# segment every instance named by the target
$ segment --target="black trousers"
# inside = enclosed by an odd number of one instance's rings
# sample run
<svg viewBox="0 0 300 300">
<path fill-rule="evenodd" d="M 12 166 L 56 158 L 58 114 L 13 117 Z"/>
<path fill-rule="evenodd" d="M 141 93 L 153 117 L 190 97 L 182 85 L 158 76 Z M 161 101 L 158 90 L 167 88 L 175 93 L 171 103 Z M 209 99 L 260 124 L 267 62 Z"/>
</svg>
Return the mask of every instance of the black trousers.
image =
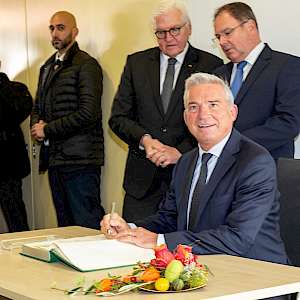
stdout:
<svg viewBox="0 0 300 300">
<path fill-rule="evenodd" d="M 123 218 L 128 222 L 134 222 L 143 219 L 156 213 L 162 200 L 163 200 L 168 190 L 171 179 L 171 173 L 166 170 L 162 168 L 158 168 L 154 179 L 150 188 L 147 192 L 145 196 L 141 198 L 137 198 L 130 194 L 126 193 L 124 198 L 123 213 Z M 147 174 L 144 175 L 147 176 Z"/>
<path fill-rule="evenodd" d="M 22 179 L 10 178 L 0 178 L 0 203 L 3 213 L 4 217 L 6 221 L 9 232 L 14 232 L 25 231 L 29 230 L 25 205 L 22 198 Z"/>
<path fill-rule="evenodd" d="M 101 166 L 60 166 L 50 167 L 48 171 L 49 180 L 54 204 L 56 211 L 58 226 L 68 226 L 77 225 L 96 229 L 100 229 L 100 221 L 103 217 L 105 213 L 103 208 L 101 205 L 100 193 L 101 173 Z"/>
</svg>

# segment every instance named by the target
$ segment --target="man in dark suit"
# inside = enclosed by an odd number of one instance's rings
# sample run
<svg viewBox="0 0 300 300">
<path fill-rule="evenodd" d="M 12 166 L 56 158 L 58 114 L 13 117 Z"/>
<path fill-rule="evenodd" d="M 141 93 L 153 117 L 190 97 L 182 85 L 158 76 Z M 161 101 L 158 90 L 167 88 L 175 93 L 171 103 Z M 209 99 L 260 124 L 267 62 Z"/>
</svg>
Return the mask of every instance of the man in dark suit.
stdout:
<svg viewBox="0 0 300 300">
<path fill-rule="evenodd" d="M 193 245 L 193 251 L 197 254 L 215 254 L 220 253 L 286 264 L 287 258 L 279 229 L 279 205 L 278 192 L 276 186 L 276 169 L 274 161 L 267 150 L 241 134 L 232 127 L 237 115 L 237 107 L 233 102 L 233 97 L 228 86 L 218 77 L 203 73 L 198 73 L 191 76 L 186 82 L 184 98 L 185 107 L 184 118 L 189 129 L 198 142 L 198 148 L 182 155 L 175 167 L 169 191 L 162 204 L 157 214 L 136 222 L 137 228 L 131 228 L 118 214 L 106 215 L 101 223 L 101 230 L 110 238 L 114 238 L 144 247 L 150 248 L 165 242 L 169 249 L 173 249 L 179 244 Z M 203 162 L 205 157 L 210 157 L 207 163 Z"/>
<path fill-rule="evenodd" d="M 127 221 L 131 221 L 148 216 L 156 212 L 170 182 L 173 166 L 177 161 L 181 154 L 193 148 L 196 143 L 190 135 L 183 121 L 183 99 L 184 81 L 193 73 L 201 71 L 210 72 L 222 64 L 221 60 L 213 55 L 195 48 L 188 43 L 188 39 L 191 33 L 191 23 L 185 7 L 181 4 L 172 1 L 159 7 L 153 21 L 155 34 L 157 38 L 158 47 L 139 52 L 128 56 L 126 64 L 117 93 L 114 100 L 109 124 L 114 133 L 129 145 L 129 150 L 124 179 L 124 188 L 126 192 L 123 210 L 123 216 Z M 167 83 L 171 81 L 169 88 Z M 173 66 L 173 74 L 171 70 Z"/>
<path fill-rule="evenodd" d="M 246 4 L 239 2 L 235 2 L 222 6 L 216 10 L 214 19 L 215 39 L 219 44 L 226 56 L 231 62 L 217 69 L 214 73 L 228 81 L 233 86 L 240 65 L 242 68 L 242 83 L 235 98 L 235 103 L 239 108 L 239 115 L 234 125 L 240 132 L 268 149 L 275 160 L 281 157 L 294 157 L 294 140 L 299 133 L 300 121 L 300 58 L 272 50 L 268 45 L 261 42 L 256 18 L 251 8 Z"/>
</svg>

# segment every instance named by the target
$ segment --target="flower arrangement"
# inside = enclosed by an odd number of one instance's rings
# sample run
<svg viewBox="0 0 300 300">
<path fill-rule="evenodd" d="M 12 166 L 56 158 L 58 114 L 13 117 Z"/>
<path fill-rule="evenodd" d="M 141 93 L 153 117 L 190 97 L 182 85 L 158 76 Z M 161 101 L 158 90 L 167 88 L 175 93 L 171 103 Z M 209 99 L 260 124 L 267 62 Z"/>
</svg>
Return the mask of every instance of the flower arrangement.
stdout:
<svg viewBox="0 0 300 300">
<path fill-rule="evenodd" d="M 139 262 L 133 268 L 132 272 L 124 276 L 114 276 L 110 274 L 105 278 L 96 281 L 87 287 L 85 287 L 85 280 L 81 279 L 74 288 L 67 290 L 62 290 L 69 295 L 78 293 L 89 294 L 94 294 L 98 296 L 110 296 L 122 294 L 131 290 L 140 289 L 148 291 L 166 292 L 179 291 L 202 287 L 207 284 L 209 271 L 208 266 L 197 263 L 197 256 L 192 253 L 192 246 L 178 245 L 174 252 L 169 251 L 166 245 L 162 245 L 155 248 L 155 258 L 148 263 Z M 51 288 L 58 289 L 56 285 Z"/>
</svg>

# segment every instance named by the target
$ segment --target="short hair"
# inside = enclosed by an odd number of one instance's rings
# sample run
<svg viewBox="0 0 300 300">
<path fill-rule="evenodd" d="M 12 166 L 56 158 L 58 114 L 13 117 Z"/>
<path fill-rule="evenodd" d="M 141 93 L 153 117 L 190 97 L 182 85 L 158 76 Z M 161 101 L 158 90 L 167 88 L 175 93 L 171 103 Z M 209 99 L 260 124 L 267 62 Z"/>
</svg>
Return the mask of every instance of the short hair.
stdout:
<svg viewBox="0 0 300 300">
<path fill-rule="evenodd" d="M 257 28 L 258 28 L 257 20 L 251 7 L 248 5 L 242 2 L 231 2 L 233 3 L 229 3 L 222 6 L 217 9 L 216 10 L 214 14 L 214 21 L 221 14 L 225 12 L 229 13 L 230 15 L 241 22 L 247 20 L 252 20 L 254 21 Z"/>
<path fill-rule="evenodd" d="M 152 18 L 152 26 L 154 29 L 155 31 L 156 21 L 156 17 L 157 17 L 168 12 L 169 10 L 176 9 L 181 12 L 182 16 L 182 21 L 187 23 L 190 24 L 191 24 L 190 18 L 185 3 L 180 0 L 161 0 L 157 8 L 153 11 Z"/>
<path fill-rule="evenodd" d="M 230 88 L 228 84 L 222 79 L 214 75 L 206 73 L 194 73 L 185 81 L 184 102 L 184 107 L 187 108 L 187 106 L 189 98 L 189 93 L 190 89 L 194 86 L 205 84 L 216 84 L 220 85 L 223 89 L 224 90 L 226 99 L 230 105 L 234 105 L 234 98 Z"/>
</svg>

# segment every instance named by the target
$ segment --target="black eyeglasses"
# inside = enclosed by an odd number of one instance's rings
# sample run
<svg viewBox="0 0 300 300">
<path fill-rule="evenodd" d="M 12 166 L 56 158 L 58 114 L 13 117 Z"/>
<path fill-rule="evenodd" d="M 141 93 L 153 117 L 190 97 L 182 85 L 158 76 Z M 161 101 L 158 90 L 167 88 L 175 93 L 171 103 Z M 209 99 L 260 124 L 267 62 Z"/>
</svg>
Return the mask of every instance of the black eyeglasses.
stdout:
<svg viewBox="0 0 300 300">
<path fill-rule="evenodd" d="M 217 34 L 215 34 L 215 36 L 212 40 L 213 42 L 217 42 L 220 41 L 221 37 L 230 38 L 232 34 L 236 29 L 244 24 L 250 20 L 248 19 L 246 20 L 245 20 L 236 26 L 232 28 L 228 28 L 221 32 Z"/>
<path fill-rule="evenodd" d="M 155 33 L 156 37 L 159 39 L 165 39 L 168 32 L 171 36 L 173 36 L 174 37 L 179 35 L 180 34 L 180 30 L 188 23 L 184 23 L 183 25 L 176 27 L 171 28 L 168 30 L 157 30 Z"/>
</svg>

